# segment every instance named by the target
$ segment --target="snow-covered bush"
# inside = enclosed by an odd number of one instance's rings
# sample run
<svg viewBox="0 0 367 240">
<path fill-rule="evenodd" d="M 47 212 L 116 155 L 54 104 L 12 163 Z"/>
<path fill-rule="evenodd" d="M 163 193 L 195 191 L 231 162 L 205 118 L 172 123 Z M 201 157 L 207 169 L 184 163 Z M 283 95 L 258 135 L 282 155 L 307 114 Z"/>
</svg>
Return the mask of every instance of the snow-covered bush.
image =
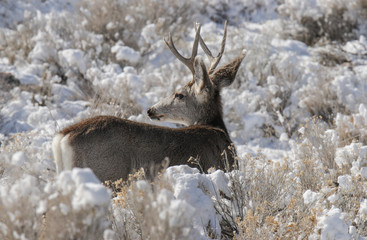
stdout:
<svg viewBox="0 0 367 240">
<path fill-rule="evenodd" d="M 0 237 L 3 239 L 47 239 L 51 237 L 54 239 L 80 239 L 101 238 L 110 225 L 106 218 L 110 202 L 110 194 L 89 169 L 73 169 L 72 171 L 64 172 L 57 178 L 55 182 L 49 182 L 45 183 L 43 179 L 25 173 L 11 184 L 1 184 L 0 191 Z M 20 165 L 22 162 L 27 160 L 23 152 L 17 152 L 12 157 L 12 163 Z"/>
<path fill-rule="evenodd" d="M 302 195 L 302 191 L 295 179 L 294 169 L 289 164 L 288 159 L 284 159 L 276 162 L 269 160 L 261 153 L 256 156 L 247 156 L 245 160 L 245 168 L 240 171 L 231 172 L 226 176 L 229 182 L 228 187 L 228 192 L 222 193 L 215 198 L 217 212 L 221 215 L 222 219 L 221 223 L 222 231 L 222 235 L 236 239 L 267 239 L 275 237 L 280 238 L 290 238 L 295 236 L 310 235 L 315 224 L 315 215 L 312 210 L 303 204 Z M 299 217 L 299 221 L 294 220 Z"/>
<path fill-rule="evenodd" d="M 36 239 L 40 237 L 43 223 L 42 218 L 42 214 L 44 214 L 45 208 L 43 200 L 43 195 L 38 180 L 34 177 L 29 175 L 25 175 L 11 186 L 7 185 L 1 185 L 0 192 L 0 201 L 1 205 L 0 210 L 0 237 L 4 239 Z"/>
<path fill-rule="evenodd" d="M 304 191 L 307 190 L 303 195 L 305 203 L 310 204 L 314 210 L 320 209 L 324 209 L 323 213 L 314 214 L 318 225 L 314 227 L 320 232 L 311 234 L 311 239 L 329 239 L 330 237 L 341 239 L 358 238 L 365 235 L 366 231 L 366 225 L 358 212 L 360 208 L 363 213 L 363 205 L 360 205 L 362 200 L 366 198 L 366 182 L 364 178 L 364 167 L 366 164 L 366 146 L 360 143 L 353 143 L 345 146 L 346 140 L 340 136 L 337 131 L 328 129 L 321 125 L 320 120 L 313 120 L 307 126 L 303 127 L 299 130 L 301 136 L 298 144 L 292 143 L 292 151 L 296 160 L 294 164 L 297 182 Z M 337 225 L 341 228 L 330 228 Z"/>
<path fill-rule="evenodd" d="M 292 150 L 296 156 L 297 161 L 294 162 L 297 170 L 297 175 L 299 178 L 302 186 L 304 190 L 310 189 L 314 191 L 319 190 L 321 186 L 319 180 L 328 178 L 324 171 L 328 171 L 331 175 L 335 174 L 336 166 L 335 157 L 338 138 L 335 131 L 327 129 L 325 124 L 318 119 L 314 118 L 305 126 L 299 129 L 300 137 L 300 141 L 297 145 L 293 143 Z"/>
<path fill-rule="evenodd" d="M 0 239 L 11 239 L 115 239 L 173 238 L 216 239 L 221 238 L 252 239 L 298 239 L 342 238 L 363 239 L 367 237 L 367 186 L 366 108 L 367 76 L 367 28 L 366 1 L 283 0 L 180 1 L 108 0 L 2 0 L 0 6 Z M 78 169 L 55 176 L 55 167 L 51 151 L 51 141 L 56 132 L 72 123 L 94 115 L 115 115 L 135 121 L 153 123 L 146 117 L 146 110 L 155 103 L 192 79 L 188 69 L 174 57 L 162 40 L 171 33 L 178 50 L 185 56 L 189 56 L 195 34 L 194 23 L 201 22 L 201 35 L 214 55 L 218 54 L 225 19 L 229 22 L 226 47 L 220 66 L 232 61 L 245 47 L 248 51 L 233 84 L 222 91 L 224 119 L 239 156 L 239 168 L 231 172 L 213 171 L 209 174 L 202 174 L 185 166 L 169 167 L 162 176 L 152 184 L 142 179 L 135 179 L 123 184 L 119 194 L 110 200 L 108 191 L 98 183 L 91 172 Z M 199 46 L 199 55 L 205 55 Z"/>
<path fill-rule="evenodd" d="M 123 42 L 128 47 L 132 49 L 138 50 L 142 53 L 149 51 L 151 46 L 158 40 L 157 37 L 161 38 L 166 35 L 169 31 L 181 32 L 186 30 L 187 26 L 192 26 L 198 12 L 197 11 L 200 7 L 200 3 L 193 1 L 151 1 L 143 0 L 133 1 L 129 0 L 121 1 L 116 0 L 110 1 L 101 0 L 90 2 L 92 1 L 80 1 L 79 13 L 87 30 L 103 35 L 105 44 L 110 44 L 112 46 L 119 41 Z"/>
<path fill-rule="evenodd" d="M 57 178 L 55 182 L 46 184 L 44 190 L 48 197 L 43 200 L 44 208 L 44 226 L 43 233 L 46 236 L 53 236 L 58 239 L 102 239 L 104 232 L 109 230 L 110 226 L 107 216 L 110 204 L 110 192 L 103 186 L 90 169 L 76 169 L 70 171 L 62 172 Z"/>
<path fill-rule="evenodd" d="M 285 0 L 278 8 L 279 13 L 292 21 L 285 21 L 284 26 L 292 37 L 304 42 L 308 45 L 312 45 L 324 41 L 334 41 L 345 42 L 356 37 L 359 24 L 365 27 L 366 13 L 367 6 L 365 2 L 360 0 L 344 1 L 340 0 L 334 1 L 325 1 L 321 0 L 309 1 L 303 1 Z"/>
<path fill-rule="evenodd" d="M 117 197 L 113 198 L 113 214 L 114 229 L 119 237 L 123 239 L 204 239 L 209 236 L 213 238 L 219 238 L 221 234 L 219 224 L 220 219 L 214 210 L 213 203 L 211 199 L 217 193 L 216 188 L 227 184 L 224 178 L 214 180 L 218 174 L 225 174 L 218 171 L 208 175 L 200 174 L 198 170 L 185 166 L 176 166 L 168 168 L 153 184 L 145 180 L 130 180 L 130 184 L 119 186 L 117 193 Z"/>
<path fill-rule="evenodd" d="M 362 142 L 363 144 L 367 144 L 367 130 L 365 126 L 367 125 L 367 112 L 365 104 L 360 104 L 359 107 L 358 112 L 354 113 L 350 115 L 346 115 L 338 113 L 335 120 L 336 130 L 341 139 L 342 145 L 346 145 L 354 141 Z"/>
</svg>

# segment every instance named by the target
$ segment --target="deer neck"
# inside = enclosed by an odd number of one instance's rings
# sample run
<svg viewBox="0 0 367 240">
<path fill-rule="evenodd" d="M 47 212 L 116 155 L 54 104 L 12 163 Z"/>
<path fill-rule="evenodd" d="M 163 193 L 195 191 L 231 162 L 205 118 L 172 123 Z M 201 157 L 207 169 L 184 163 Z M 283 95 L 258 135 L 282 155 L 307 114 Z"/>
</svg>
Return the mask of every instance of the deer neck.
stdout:
<svg viewBox="0 0 367 240">
<path fill-rule="evenodd" d="M 228 136 L 228 132 L 227 130 L 221 114 L 219 112 L 218 115 L 212 119 L 212 120 L 207 123 L 207 125 L 218 128 L 222 129 Z"/>
<path fill-rule="evenodd" d="M 212 101 L 211 102 L 210 106 L 205 107 L 208 109 L 211 109 L 203 118 L 196 123 L 198 124 L 206 125 L 222 129 L 228 136 L 228 131 L 227 131 L 222 115 L 223 117 L 222 110 L 221 97 L 219 93 L 219 91 L 218 90 L 215 94 L 214 100 Z"/>
</svg>

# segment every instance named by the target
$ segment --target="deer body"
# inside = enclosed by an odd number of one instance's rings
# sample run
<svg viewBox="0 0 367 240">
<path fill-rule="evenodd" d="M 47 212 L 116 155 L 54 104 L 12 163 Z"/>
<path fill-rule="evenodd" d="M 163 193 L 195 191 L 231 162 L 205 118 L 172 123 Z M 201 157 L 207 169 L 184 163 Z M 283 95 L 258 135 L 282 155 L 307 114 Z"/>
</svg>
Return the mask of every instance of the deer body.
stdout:
<svg viewBox="0 0 367 240">
<path fill-rule="evenodd" d="M 60 168 L 85 167 L 90 167 L 101 181 L 125 178 L 135 169 L 143 168 L 148 169 L 152 164 L 158 165 L 168 156 L 170 165 L 188 164 L 188 159 L 192 156 L 200 159 L 200 163 L 203 169 L 207 169 L 213 166 L 224 169 L 224 163 L 221 159 L 221 154 L 231 143 L 228 135 L 221 129 L 208 126 L 199 125 L 174 129 L 147 124 L 134 122 L 115 117 L 107 116 L 99 116 L 81 122 L 66 129 L 59 133 L 62 137 L 56 138 L 60 142 L 66 140 L 72 148 L 72 156 L 65 156 L 72 159 L 72 163 L 67 166 L 61 166 L 69 159 L 63 159 L 57 164 Z M 59 143 L 54 143 L 57 147 Z"/>
<path fill-rule="evenodd" d="M 179 128 L 170 128 L 135 122 L 111 116 L 100 116 L 82 121 L 63 130 L 56 135 L 53 141 L 53 151 L 58 174 L 63 170 L 69 170 L 74 167 L 90 167 L 101 181 L 122 179 L 126 180 L 129 173 L 142 167 L 148 169 L 153 165 L 158 165 L 167 157 L 170 165 L 188 164 L 189 157 L 197 158 L 203 171 L 213 167 L 224 169 L 226 165 L 221 155 L 232 144 L 223 120 L 220 93 L 220 89 L 231 84 L 234 80 L 240 64 L 245 55 L 245 51 L 235 60 L 214 72 L 223 52 L 226 35 L 226 26 L 222 43 L 222 47 L 218 57 L 214 58 L 202 39 L 199 26 L 196 32 L 191 58 L 185 58 L 180 55 L 173 44 L 171 35 L 167 44 L 175 56 L 189 68 L 193 75 L 193 80 L 189 82 L 182 88 L 159 102 L 148 110 L 148 114 L 151 119 L 184 124 L 189 127 Z M 207 69 L 202 59 L 196 56 L 199 40 L 201 46 L 211 61 L 211 67 Z M 227 154 L 228 165 L 232 165 L 234 161 L 232 154 Z"/>
</svg>

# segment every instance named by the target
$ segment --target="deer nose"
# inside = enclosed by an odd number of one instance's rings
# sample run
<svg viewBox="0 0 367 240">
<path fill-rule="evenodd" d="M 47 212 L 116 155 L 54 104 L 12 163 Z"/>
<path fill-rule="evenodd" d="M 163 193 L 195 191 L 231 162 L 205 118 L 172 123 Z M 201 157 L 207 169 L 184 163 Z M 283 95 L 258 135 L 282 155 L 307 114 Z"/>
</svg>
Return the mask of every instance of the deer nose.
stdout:
<svg viewBox="0 0 367 240">
<path fill-rule="evenodd" d="M 149 108 L 147 111 L 148 116 L 151 117 L 153 114 L 154 116 L 154 112 L 153 108 Z"/>
<path fill-rule="evenodd" d="M 157 114 L 157 110 L 153 107 L 147 110 L 147 112 L 148 116 L 152 119 L 154 120 L 158 120 L 159 121 L 162 116 L 163 118 L 163 115 L 159 115 Z"/>
</svg>

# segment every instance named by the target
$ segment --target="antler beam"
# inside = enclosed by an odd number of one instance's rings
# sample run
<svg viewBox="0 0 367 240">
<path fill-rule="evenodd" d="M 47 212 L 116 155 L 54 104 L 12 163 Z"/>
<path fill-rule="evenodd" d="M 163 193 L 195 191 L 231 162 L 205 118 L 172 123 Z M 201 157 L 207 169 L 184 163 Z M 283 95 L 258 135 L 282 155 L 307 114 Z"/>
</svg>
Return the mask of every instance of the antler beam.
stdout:
<svg viewBox="0 0 367 240">
<path fill-rule="evenodd" d="M 191 57 L 190 58 L 186 58 L 181 55 L 178 51 L 173 42 L 172 38 L 171 33 L 169 33 L 168 40 L 164 39 L 165 42 L 173 54 L 183 63 L 191 70 L 192 74 L 194 74 L 195 73 L 194 68 L 194 60 L 197 55 L 199 39 L 200 38 L 200 28 L 201 28 L 200 24 L 196 24 L 195 29 L 196 29 L 196 33 L 193 45 Z"/>
<path fill-rule="evenodd" d="M 203 50 L 209 59 L 211 65 L 210 66 L 208 70 L 209 75 L 211 75 L 212 74 L 219 63 L 223 54 L 225 47 L 226 38 L 227 32 L 227 21 L 225 21 L 225 24 L 223 38 L 221 43 L 221 47 L 220 51 L 217 56 L 218 57 L 214 57 L 202 38 L 201 39 L 201 35 L 199 39 L 200 43 L 200 44 Z"/>
</svg>

